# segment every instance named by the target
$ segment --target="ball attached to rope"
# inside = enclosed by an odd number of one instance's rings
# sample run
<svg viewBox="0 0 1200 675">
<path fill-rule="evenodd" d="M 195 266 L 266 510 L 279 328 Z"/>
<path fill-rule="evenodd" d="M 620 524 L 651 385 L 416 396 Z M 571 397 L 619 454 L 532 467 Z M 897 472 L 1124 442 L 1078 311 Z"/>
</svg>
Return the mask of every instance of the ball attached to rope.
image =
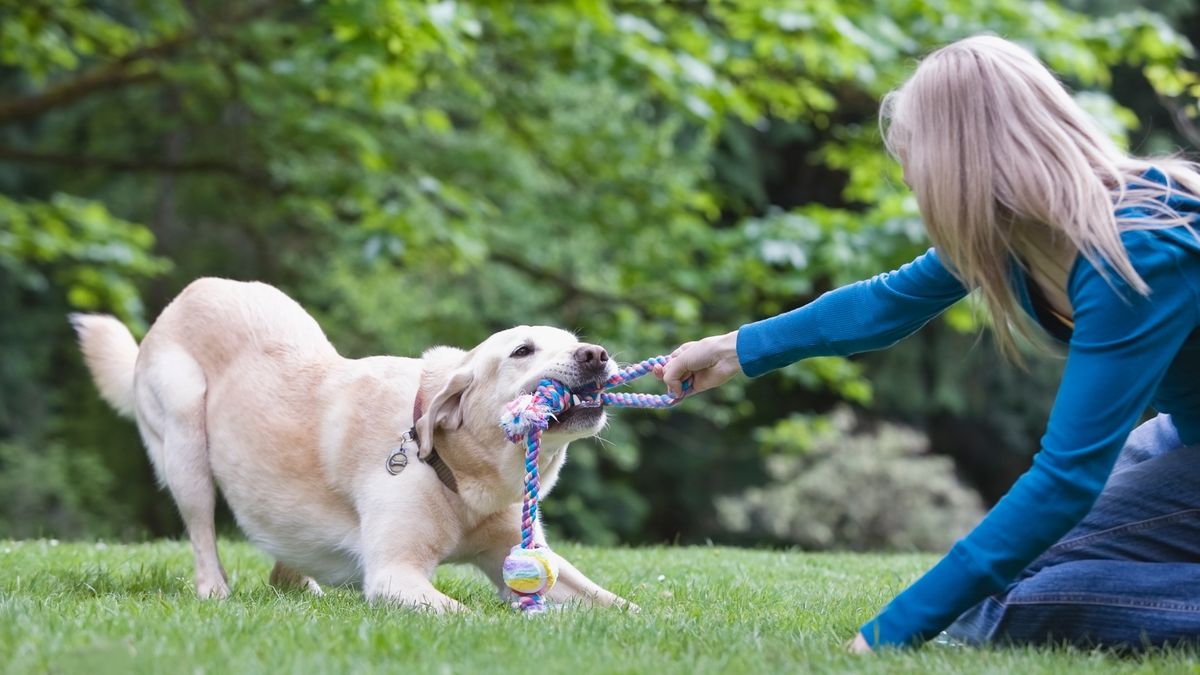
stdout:
<svg viewBox="0 0 1200 675">
<path fill-rule="evenodd" d="M 518 595 L 528 595 L 548 593 L 557 581 L 558 568 L 553 556 L 547 548 L 523 548 L 519 545 L 513 547 L 504 561 L 502 571 L 505 584 Z"/>
</svg>

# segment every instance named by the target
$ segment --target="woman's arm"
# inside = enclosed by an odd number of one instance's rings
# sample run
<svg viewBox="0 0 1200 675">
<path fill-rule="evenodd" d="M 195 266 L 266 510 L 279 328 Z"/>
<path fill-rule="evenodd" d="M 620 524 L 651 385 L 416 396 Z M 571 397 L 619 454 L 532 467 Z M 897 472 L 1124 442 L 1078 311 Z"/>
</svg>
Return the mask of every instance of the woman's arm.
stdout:
<svg viewBox="0 0 1200 675">
<path fill-rule="evenodd" d="M 717 387 L 741 371 L 753 377 L 811 356 L 855 353 L 886 347 L 910 334 L 965 295 L 964 287 L 942 264 L 933 248 L 926 253 L 897 270 L 826 293 L 807 305 L 772 318 L 743 326 L 737 331 L 684 344 L 673 352 L 671 361 L 664 367 L 655 366 L 655 375 L 664 380 L 672 395 L 681 396 L 683 380 L 692 380 L 691 394 Z"/>
<path fill-rule="evenodd" d="M 966 294 L 961 282 L 945 268 L 933 248 L 920 257 L 896 270 L 828 292 L 805 306 L 771 318 L 742 326 L 737 333 L 736 352 L 743 371 L 753 377 L 808 357 L 832 355 L 846 355 L 888 347 L 917 330 Z"/>
<path fill-rule="evenodd" d="M 929 639 L 987 595 L 1001 590 L 1024 568 L 1084 518 L 1102 489 L 1120 450 L 1182 344 L 1200 322 L 1200 305 L 1182 270 L 1183 252 L 1177 247 L 1155 243 L 1156 233 L 1138 232 L 1122 236 L 1136 268 L 1153 291 L 1149 297 L 1138 296 L 1110 272 L 1112 284 L 1084 260 L 1069 289 L 1074 309 L 1075 328 L 1064 374 L 1040 452 L 1035 456 L 1033 466 L 970 534 L 955 545 L 941 562 L 893 601 L 860 631 L 871 645 L 909 645 Z"/>
</svg>

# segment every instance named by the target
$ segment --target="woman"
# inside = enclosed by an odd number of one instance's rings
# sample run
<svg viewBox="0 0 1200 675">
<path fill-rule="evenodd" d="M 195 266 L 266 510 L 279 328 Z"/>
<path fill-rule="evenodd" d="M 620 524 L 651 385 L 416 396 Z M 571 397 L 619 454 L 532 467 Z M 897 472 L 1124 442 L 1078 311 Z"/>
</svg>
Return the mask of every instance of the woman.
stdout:
<svg viewBox="0 0 1200 675">
<path fill-rule="evenodd" d="M 1192 228 L 1200 222 L 1200 175 L 1193 164 L 1173 159 L 1148 161 L 1127 156 L 1110 141 L 1042 64 L 1019 46 L 995 37 L 974 37 L 946 46 L 925 58 L 909 81 L 883 100 L 887 144 L 914 192 L 934 248 L 899 270 L 829 292 L 805 307 L 680 347 L 660 375 L 674 394 L 689 377 L 696 393 L 719 385 L 741 371 L 753 377 L 810 356 L 851 354 L 891 346 L 976 288 L 991 313 L 998 346 L 1013 355 L 1015 334 L 1031 337 L 1033 324 L 1068 347 L 1067 367 L 1034 465 L 971 533 L 959 541 L 939 563 L 860 629 L 851 649 L 920 644 L 952 625 L 950 635 L 972 642 L 1062 642 L 1134 647 L 1174 642 L 1200 635 L 1200 243 Z M 1162 414 L 1130 433 L 1150 403 Z"/>
</svg>

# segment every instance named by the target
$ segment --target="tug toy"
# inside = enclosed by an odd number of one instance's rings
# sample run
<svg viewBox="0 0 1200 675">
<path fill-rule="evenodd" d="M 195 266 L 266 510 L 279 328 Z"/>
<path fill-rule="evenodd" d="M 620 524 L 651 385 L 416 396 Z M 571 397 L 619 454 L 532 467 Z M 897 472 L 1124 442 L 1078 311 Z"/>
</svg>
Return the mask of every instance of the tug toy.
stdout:
<svg viewBox="0 0 1200 675">
<path fill-rule="evenodd" d="M 657 395 L 624 392 L 610 393 L 603 391 L 623 385 L 647 374 L 657 365 L 665 365 L 670 359 L 666 356 L 657 356 L 620 370 L 606 381 L 602 388 L 594 387 L 573 392 L 564 383 L 550 379 L 542 379 L 533 393 L 524 395 L 509 403 L 500 424 L 510 442 L 517 443 L 524 437 L 526 443 L 524 493 L 521 526 L 521 543 L 513 547 L 504 561 L 502 571 L 505 584 L 519 597 L 514 606 L 531 615 L 545 610 L 544 598 L 557 580 L 558 572 L 554 554 L 547 547 L 534 542 L 534 526 L 536 522 L 540 487 L 538 460 L 542 434 L 555 416 L 573 407 L 616 407 L 667 408 L 683 400 L 667 394 Z M 683 394 L 690 390 L 692 384 L 688 381 L 683 383 Z"/>
</svg>

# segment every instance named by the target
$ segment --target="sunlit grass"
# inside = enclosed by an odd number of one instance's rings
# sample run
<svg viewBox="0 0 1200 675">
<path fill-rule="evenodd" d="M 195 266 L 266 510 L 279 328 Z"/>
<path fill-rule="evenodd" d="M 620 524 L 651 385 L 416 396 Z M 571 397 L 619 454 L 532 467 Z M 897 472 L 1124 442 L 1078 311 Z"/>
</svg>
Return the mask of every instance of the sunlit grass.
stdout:
<svg viewBox="0 0 1200 675">
<path fill-rule="evenodd" d="M 642 612 L 570 609 L 528 619 L 505 608 L 480 574 L 466 567 L 443 566 L 435 579 L 439 588 L 473 608 L 469 614 L 448 616 L 418 614 L 396 608 L 368 606 L 354 590 L 333 588 L 321 599 L 298 592 L 279 593 L 265 584 L 271 561 L 246 543 L 222 542 L 222 554 L 234 594 L 223 602 L 200 602 L 192 594 L 190 550 L 184 542 L 160 542 L 137 545 L 0 541 L 0 670 L 12 673 L 311 673 L 570 673 L 600 672 L 675 673 L 787 672 L 951 673 L 1196 672 L 1194 651 L 1160 652 L 1134 659 L 1074 650 L 979 650 L 932 646 L 912 652 L 863 658 L 847 655 L 841 647 L 857 626 L 933 559 L 914 555 L 807 554 L 713 548 L 606 549 L 560 545 L 559 550 L 600 583 L 642 605 Z"/>
</svg>

